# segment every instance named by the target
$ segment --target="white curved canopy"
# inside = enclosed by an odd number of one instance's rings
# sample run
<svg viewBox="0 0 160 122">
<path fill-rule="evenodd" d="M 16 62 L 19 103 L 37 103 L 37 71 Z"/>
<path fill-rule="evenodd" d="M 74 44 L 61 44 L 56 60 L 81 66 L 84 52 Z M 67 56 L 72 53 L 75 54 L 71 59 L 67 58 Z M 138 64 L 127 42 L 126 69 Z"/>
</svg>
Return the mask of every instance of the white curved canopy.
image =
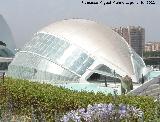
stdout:
<svg viewBox="0 0 160 122">
<path fill-rule="evenodd" d="M 0 41 L 4 42 L 5 43 L 7 48 L 11 50 L 11 51 L 15 53 L 15 48 L 16 48 L 13 36 L 9 26 L 2 15 L 0 15 Z"/>
<path fill-rule="evenodd" d="M 16 54 L 16 58 L 14 59 L 9 67 L 9 72 L 11 76 L 23 78 L 41 80 L 52 81 L 61 80 L 70 81 L 79 80 L 84 81 L 88 78 L 94 73 L 97 73 L 108 76 L 108 72 L 112 75 L 114 71 L 114 74 L 122 76 L 129 75 L 134 82 L 138 82 L 144 70 L 145 65 L 141 57 L 139 57 L 121 36 L 109 28 L 92 21 L 80 19 L 72 19 L 68 20 L 65 20 L 58 22 L 52 24 L 44 28 L 36 33 L 31 41 L 27 43 L 21 51 Z M 104 72 L 98 72 L 104 68 L 105 68 Z M 21 72 L 18 71 L 20 68 Z"/>
<path fill-rule="evenodd" d="M 102 58 L 106 60 L 122 70 L 127 74 L 130 76 L 134 75 L 134 68 L 133 63 L 131 58 L 131 54 L 132 52 L 129 46 L 124 39 L 115 32 L 109 28 L 101 25 L 93 21 L 86 20 L 80 19 L 71 19 L 69 20 L 65 20 L 58 22 L 52 24 L 44 28 L 40 31 L 39 32 L 47 33 L 58 36 L 59 38 L 63 38 L 67 40 L 71 43 L 74 44 L 90 53 L 93 56 Z"/>
</svg>

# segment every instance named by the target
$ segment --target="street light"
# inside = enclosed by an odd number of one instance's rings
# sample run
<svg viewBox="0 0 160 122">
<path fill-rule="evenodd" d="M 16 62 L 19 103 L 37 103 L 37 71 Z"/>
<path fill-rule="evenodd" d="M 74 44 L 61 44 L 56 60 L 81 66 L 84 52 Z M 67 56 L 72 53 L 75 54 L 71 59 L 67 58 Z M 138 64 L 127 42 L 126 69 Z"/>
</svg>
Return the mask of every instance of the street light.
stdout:
<svg viewBox="0 0 160 122">
<path fill-rule="evenodd" d="M 115 69 L 113 73 L 114 77 L 114 82 L 116 88 L 116 84 L 115 73 Z"/>
</svg>

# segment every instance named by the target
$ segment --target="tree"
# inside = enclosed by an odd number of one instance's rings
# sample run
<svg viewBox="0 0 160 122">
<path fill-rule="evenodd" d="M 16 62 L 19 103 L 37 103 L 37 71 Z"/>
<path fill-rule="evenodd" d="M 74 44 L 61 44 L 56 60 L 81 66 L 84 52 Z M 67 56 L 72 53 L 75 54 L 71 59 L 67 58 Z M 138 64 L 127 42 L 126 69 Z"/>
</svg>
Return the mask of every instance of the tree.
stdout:
<svg viewBox="0 0 160 122">
<path fill-rule="evenodd" d="M 121 83 L 121 90 L 122 94 L 125 94 L 132 90 L 133 90 L 133 85 L 132 80 L 127 74 L 126 76 L 122 78 Z"/>
<path fill-rule="evenodd" d="M 0 41 L 0 45 L 5 46 L 7 45 L 3 42 L 1 41 Z"/>
</svg>

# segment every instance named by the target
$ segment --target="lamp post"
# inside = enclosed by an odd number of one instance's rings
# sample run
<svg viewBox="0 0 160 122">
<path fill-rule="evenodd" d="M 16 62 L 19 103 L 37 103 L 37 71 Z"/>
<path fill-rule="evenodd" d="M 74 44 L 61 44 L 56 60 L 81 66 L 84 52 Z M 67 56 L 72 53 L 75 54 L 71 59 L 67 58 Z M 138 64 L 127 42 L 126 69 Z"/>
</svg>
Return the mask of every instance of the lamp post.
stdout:
<svg viewBox="0 0 160 122">
<path fill-rule="evenodd" d="M 159 120 L 160 116 L 160 93 L 158 93 L 157 98 L 157 117 Z M 159 89 L 160 87 L 160 77 L 159 80 L 158 84 L 159 82 Z"/>
<path fill-rule="evenodd" d="M 107 88 L 107 80 L 105 75 L 105 85 Z"/>
<path fill-rule="evenodd" d="M 113 73 L 114 77 L 114 82 L 116 88 L 116 84 L 115 73 L 115 69 Z"/>
</svg>

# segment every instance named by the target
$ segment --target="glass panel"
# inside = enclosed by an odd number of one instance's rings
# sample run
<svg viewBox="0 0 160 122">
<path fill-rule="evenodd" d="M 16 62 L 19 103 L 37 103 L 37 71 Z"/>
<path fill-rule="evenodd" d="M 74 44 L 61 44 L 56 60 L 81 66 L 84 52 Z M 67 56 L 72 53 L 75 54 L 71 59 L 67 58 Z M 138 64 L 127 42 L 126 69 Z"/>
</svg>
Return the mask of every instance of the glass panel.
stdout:
<svg viewBox="0 0 160 122">
<path fill-rule="evenodd" d="M 12 51 L 5 47 L 0 47 L 0 57 L 14 57 L 14 53 L 13 55 Z"/>
<path fill-rule="evenodd" d="M 91 57 L 87 57 L 89 56 L 82 50 L 75 46 L 70 44 L 66 41 L 58 38 L 52 35 L 40 33 L 37 33 L 30 42 L 25 45 L 24 50 L 31 51 L 31 53 L 27 52 L 23 53 L 24 52 L 19 52 L 17 53 L 16 58 L 9 67 L 9 73 L 13 76 L 20 78 L 34 79 L 41 80 L 47 80 L 47 82 L 57 82 L 54 80 L 76 80 L 80 77 L 76 74 L 82 75 L 85 72 L 87 68 L 91 66 L 94 61 Z M 76 73 L 74 73 L 70 72 L 72 71 Z"/>
</svg>

